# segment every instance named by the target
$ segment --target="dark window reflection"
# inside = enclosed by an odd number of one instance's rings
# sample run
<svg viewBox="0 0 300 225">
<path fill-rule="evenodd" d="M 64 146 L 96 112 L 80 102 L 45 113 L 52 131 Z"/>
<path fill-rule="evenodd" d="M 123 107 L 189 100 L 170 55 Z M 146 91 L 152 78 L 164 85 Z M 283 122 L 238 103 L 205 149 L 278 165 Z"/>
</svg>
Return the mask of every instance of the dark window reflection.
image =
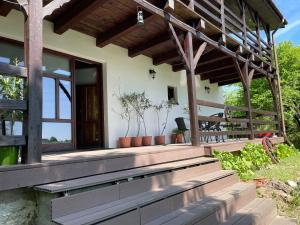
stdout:
<svg viewBox="0 0 300 225">
<path fill-rule="evenodd" d="M 24 52 L 22 47 L 7 43 L 1 42 L 0 43 L 0 61 L 1 63 L 5 63 L 13 65 L 24 66 Z"/>
<path fill-rule="evenodd" d="M 69 77 L 71 76 L 69 59 L 67 58 L 62 57 L 46 53 L 44 53 L 43 56 L 43 70 L 44 72 L 49 74 L 60 75 Z"/>
</svg>

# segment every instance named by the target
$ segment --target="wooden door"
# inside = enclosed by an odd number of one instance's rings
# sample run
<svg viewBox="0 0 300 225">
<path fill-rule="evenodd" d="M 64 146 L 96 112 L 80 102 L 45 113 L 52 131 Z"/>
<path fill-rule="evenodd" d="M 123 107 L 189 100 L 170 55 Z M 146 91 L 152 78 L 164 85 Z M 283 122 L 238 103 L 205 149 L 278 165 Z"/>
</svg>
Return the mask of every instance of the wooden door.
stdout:
<svg viewBox="0 0 300 225">
<path fill-rule="evenodd" d="M 86 85 L 82 86 L 76 86 L 76 104 L 77 136 L 77 145 L 79 148 L 88 147 L 99 147 L 102 145 L 101 134 L 101 123 L 100 116 L 99 97 L 97 85 Z"/>
</svg>

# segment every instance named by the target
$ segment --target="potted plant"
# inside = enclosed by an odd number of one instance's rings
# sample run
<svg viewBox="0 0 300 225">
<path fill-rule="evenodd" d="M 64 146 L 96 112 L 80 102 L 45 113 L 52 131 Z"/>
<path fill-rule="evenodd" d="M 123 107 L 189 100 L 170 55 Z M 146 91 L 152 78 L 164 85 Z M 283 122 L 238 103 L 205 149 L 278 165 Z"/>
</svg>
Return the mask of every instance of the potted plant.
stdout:
<svg viewBox="0 0 300 225">
<path fill-rule="evenodd" d="M 171 141 L 173 144 L 182 143 L 183 143 L 183 138 L 184 140 L 183 136 L 183 132 L 179 130 L 177 128 L 173 130 L 171 137 Z"/>
<path fill-rule="evenodd" d="M 156 113 L 157 117 L 157 121 L 158 133 L 160 135 L 156 136 L 155 137 L 155 144 L 158 145 L 165 145 L 165 137 L 164 133 L 166 128 L 169 116 L 170 110 L 171 112 L 172 105 L 171 103 L 167 101 L 164 101 L 157 105 L 153 105 L 153 108 Z M 165 110 L 165 118 L 163 123 L 161 125 L 161 118 L 160 120 L 161 115 L 164 110 Z M 162 130 L 161 128 L 162 125 Z"/>
<path fill-rule="evenodd" d="M 3 100 L 23 100 L 23 91 L 24 83 L 22 79 L 14 77 L 6 77 L 0 74 L 0 95 Z M 22 112 L 13 110 L 9 112 L 1 109 L 0 114 L 2 129 L 1 128 L 2 135 L 7 135 L 6 128 L 6 121 L 9 120 L 9 135 L 12 136 L 14 135 L 14 126 L 16 121 L 22 121 Z M 19 153 L 19 146 L 7 146 L 5 147 L 0 147 L 0 165 L 13 165 L 18 163 Z M 15 65 L 18 65 L 17 59 Z"/>
<path fill-rule="evenodd" d="M 129 100 L 130 99 L 129 103 L 131 106 L 136 115 L 137 131 L 137 133 L 135 137 L 132 137 L 131 142 L 131 146 L 134 147 L 138 147 L 142 146 L 142 138 L 140 135 L 141 125 L 142 121 L 141 116 L 141 106 L 140 102 L 141 94 L 137 93 L 138 92 L 134 92 L 128 95 Z"/>
<path fill-rule="evenodd" d="M 152 136 L 148 136 L 147 133 L 147 128 L 145 120 L 145 112 L 150 109 L 152 105 L 151 106 L 151 102 L 146 96 L 144 91 L 143 93 L 139 94 L 139 99 L 138 97 L 139 103 L 139 108 L 140 108 L 139 112 L 140 120 L 142 121 L 144 129 L 144 136 L 142 138 L 142 144 L 145 146 L 150 146 L 152 143 Z"/>
<path fill-rule="evenodd" d="M 118 96 L 118 99 L 122 108 L 122 112 L 120 114 L 121 118 L 126 121 L 127 125 L 127 128 L 124 137 L 120 137 L 119 140 L 119 147 L 122 148 L 129 148 L 131 145 L 131 137 L 128 137 L 128 135 L 130 128 L 131 117 L 132 109 L 130 105 L 131 98 L 129 95 L 125 94 Z"/>
</svg>

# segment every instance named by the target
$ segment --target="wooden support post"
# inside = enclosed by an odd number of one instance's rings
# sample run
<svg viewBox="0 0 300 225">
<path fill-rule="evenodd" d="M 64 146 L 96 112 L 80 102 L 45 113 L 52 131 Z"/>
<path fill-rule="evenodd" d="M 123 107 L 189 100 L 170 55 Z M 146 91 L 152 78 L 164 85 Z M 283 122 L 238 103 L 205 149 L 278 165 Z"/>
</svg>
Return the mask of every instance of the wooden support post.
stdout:
<svg viewBox="0 0 300 225">
<path fill-rule="evenodd" d="M 250 86 L 250 78 L 254 75 L 250 75 L 255 72 L 253 71 L 251 71 L 249 77 L 249 63 L 247 60 L 244 64 L 242 68 L 241 68 L 237 59 L 234 60 L 236 69 L 239 75 L 243 85 L 244 92 L 244 96 L 245 104 L 248 109 L 247 116 L 249 120 L 248 126 L 250 130 L 250 134 L 249 139 L 252 140 L 254 139 L 254 131 L 253 122 L 252 107 L 251 103 Z"/>
<path fill-rule="evenodd" d="M 28 138 L 27 143 L 27 151 L 25 156 L 24 162 L 29 164 L 32 163 L 37 163 L 41 162 L 41 152 L 42 130 L 42 66 L 43 38 L 42 39 L 43 31 L 43 2 L 39 0 L 28 0 L 28 14 L 25 21 L 25 35 L 24 39 L 25 45 L 25 59 L 26 65 L 28 69 L 28 113 L 26 117 L 27 121 L 27 134 L 26 134 Z"/>
<path fill-rule="evenodd" d="M 226 43 L 226 29 L 225 14 L 225 5 L 224 0 L 222 0 L 220 1 L 221 5 L 220 11 L 221 15 L 221 28 L 222 32 L 219 42 L 220 44 L 225 45 Z"/>
<path fill-rule="evenodd" d="M 259 51 L 259 55 L 262 56 L 262 48 L 261 43 L 260 28 L 260 19 L 257 13 L 255 13 L 256 30 L 257 38 L 258 45 Z"/>
<path fill-rule="evenodd" d="M 278 124 L 276 124 L 276 130 L 279 130 L 279 136 L 283 136 L 282 131 L 280 120 L 280 116 L 279 118 L 280 112 L 278 102 L 278 87 L 276 79 L 274 79 L 267 77 L 268 82 L 272 93 L 274 107 L 273 107 L 275 112 L 278 113 L 275 116 L 275 121 L 278 121 Z"/>
<path fill-rule="evenodd" d="M 191 141 L 193 146 L 199 146 L 200 144 L 200 139 L 198 133 L 199 132 L 198 117 L 196 90 L 195 77 L 195 70 L 194 61 L 193 50 L 193 46 L 192 33 L 188 32 L 185 39 L 185 52 L 187 56 L 190 67 L 187 71 L 187 81 L 188 97 L 189 105 L 190 121 Z"/>
<path fill-rule="evenodd" d="M 247 45 L 247 31 L 246 16 L 246 5 L 244 1 L 243 0 L 239 0 L 240 4 L 238 5 L 240 5 L 241 15 L 243 23 L 243 43 L 246 47 Z"/>
</svg>

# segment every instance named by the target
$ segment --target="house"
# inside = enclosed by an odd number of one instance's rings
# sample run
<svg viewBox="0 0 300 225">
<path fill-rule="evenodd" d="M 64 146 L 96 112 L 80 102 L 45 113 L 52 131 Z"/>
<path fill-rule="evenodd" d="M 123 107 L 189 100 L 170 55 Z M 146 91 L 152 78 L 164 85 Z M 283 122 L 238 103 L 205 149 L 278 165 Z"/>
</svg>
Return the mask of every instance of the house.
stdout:
<svg viewBox="0 0 300 225">
<path fill-rule="evenodd" d="M 171 0 L 167 1 L 148 0 L 54 0 L 50 1 L 19 0 L 0 2 L 0 72 L 7 76 L 18 76 L 25 80 L 24 100 L 1 100 L 0 108 L 4 110 L 24 110 L 23 123 L 16 123 L 14 136 L 0 136 L 1 146 L 21 146 L 21 164 L 0 168 L 0 196 L 4 213 L 0 214 L 0 223 L 29 224 L 33 221 L 37 224 L 166 224 L 173 224 L 176 217 L 183 219 L 181 224 L 204 222 L 218 224 L 237 215 L 242 220 L 253 219 L 250 211 L 258 210 L 257 218 L 275 223 L 282 220 L 285 225 L 289 221 L 278 217 L 272 201 L 256 199 L 253 185 L 239 183 L 234 171 L 221 171 L 219 161 L 207 157 L 216 145 L 203 143 L 203 137 L 247 137 L 250 142 L 260 142 L 256 137 L 262 125 L 270 127 L 270 132 L 276 135 L 273 142 L 282 142 L 285 134 L 282 113 L 279 76 L 276 59 L 272 54 L 273 43 L 272 32 L 284 27 L 287 22 L 271 0 L 259 1 L 238 0 L 190 1 Z M 176 126 L 174 119 L 178 117 L 188 117 L 191 144 L 146 147 L 127 149 L 98 150 L 118 147 L 118 140 L 127 130 L 126 123 L 120 116 L 121 108 L 118 96 L 133 92 L 144 93 L 154 105 L 164 101 L 173 101 L 166 133 L 168 137 Z M 272 91 L 274 103 L 274 111 L 252 109 L 250 91 L 251 80 L 266 77 Z M 245 92 L 245 106 L 224 106 L 222 86 L 242 81 Z M 158 136 L 157 119 L 155 113 L 149 109 L 144 116 L 148 135 Z M 246 130 L 229 128 L 205 130 L 199 121 L 216 124 L 225 123 L 237 124 L 246 123 Z M 248 141 L 235 141 L 216 144 L 224 150 L 242 147 Z M 138 128 L 133 118 L 129 136 L 136 136 Z M 232 118 L 231 111 L 240 111 L 245 114 L 244 118 Z M 19 212 L 11 219 L 11 210 Z M 210 212 L 204 209 L 212 203 Z M 182 209 L 193 215 L 182 214 Z M 220 112 L 222 116 L 210 116 Z M 235 192 L 240 197 L 233 197 Z M 189 107 L 188 113 L 183 109 Z M 268 116 L 269 120 L 261 119 Z"/>
</svg>

